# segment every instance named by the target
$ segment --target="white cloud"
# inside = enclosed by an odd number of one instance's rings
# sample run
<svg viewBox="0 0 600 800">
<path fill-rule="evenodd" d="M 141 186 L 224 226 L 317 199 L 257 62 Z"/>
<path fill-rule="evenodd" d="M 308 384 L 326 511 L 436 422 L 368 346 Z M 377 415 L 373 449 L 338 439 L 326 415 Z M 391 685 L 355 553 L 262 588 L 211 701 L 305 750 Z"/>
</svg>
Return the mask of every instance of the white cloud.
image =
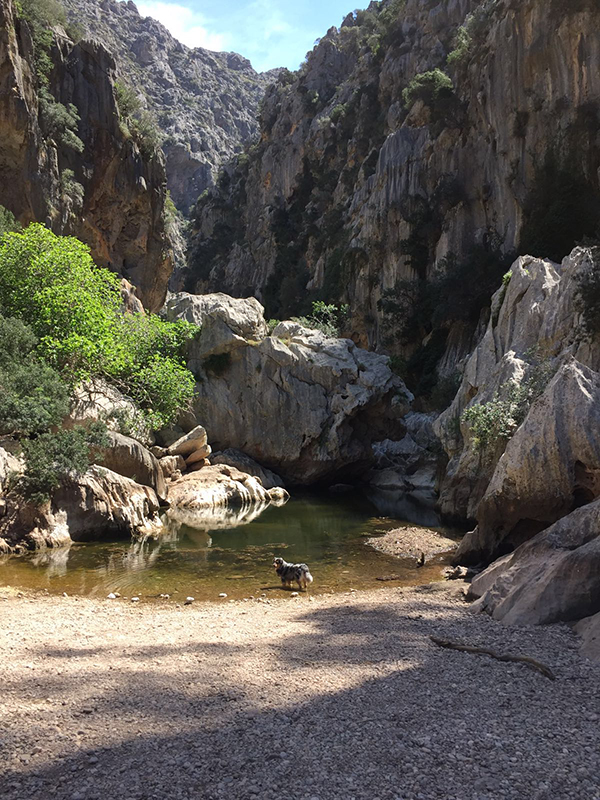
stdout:
<svg viewBox="0 0 600 800">
<path fill-rule="evenodd" d="M 147 0 L 135 3 L 141 16 L 150 16 L 162 23 L 177 40 L 190 47 L 201 47 L 211 50 L 220 51 L 228 49 L 228 37 L 223 34 L 211 32 L 208 28 L 206 17 L 181 4 L 165 2 L 161 0 Z"/>
</svg>

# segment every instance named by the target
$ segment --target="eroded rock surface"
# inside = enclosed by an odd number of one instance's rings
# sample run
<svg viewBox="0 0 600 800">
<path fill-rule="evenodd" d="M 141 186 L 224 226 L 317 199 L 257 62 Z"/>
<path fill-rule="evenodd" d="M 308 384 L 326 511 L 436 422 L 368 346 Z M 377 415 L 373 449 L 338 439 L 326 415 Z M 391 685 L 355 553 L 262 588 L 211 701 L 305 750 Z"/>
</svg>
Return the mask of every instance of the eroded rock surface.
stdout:
<svg viewBox="0 0 600 800">
<path fill-rule="evenodd" d="M 214 450 L 238 449 L 282 477 L 285 482 L 308 484 L 332 479 L 336 476 L 362 474 L 374 460 L 372 442 L 383 439 L 400 437 L 405 433 L 402 418 L 408 410 L 412 397 L 400 379 L 390 371 L 388 358 L 359 349 L 351 340 L 329 338 L 316 330 L 305 328 L 295 322 L 279 322 L 272 335 L 267 337 L 261 307 L 256 300 L 236 300 L 224 297 L 222 306 L 210 305 L 214 310 L 204 316 L 200 335 L 190 345 L 188 364 L 198 379 L 195 412 L 197 419 L 205 421 Z M 189 315 L 202 301 L 186 296 L 170 304 L 172 318 L 178 318 L 173 309 L 180 307 L 182 314 Z M 211 295 L 210 304 L 220 301 L 221 295 Z"/>
<path fill-rule="evenodd" d="M 0 522 L 0 546 L 5 552 L 61 546 L 73 541 L 83 541 L 102 540 L 106 536 L 125 535 L 134 536 L 157 535 L 161 528 L 158 498 L 152 489 L 100 466 L 92 466 L 82 477 L 66 479 L 54 494 L 51 502 L 39 509 L 17 497 L 11 499 L 9 511 Z"/>
<path fill-rule="evenodd" d="M 108 432 L 109 444 L 105 447 L 95 449 L 94 457 L 95 462 L 118 474 L 132 479 L 141 484 L 152 488 L 160 501 L 166 500 L 167 492 L 163 471 L 154 455 L 136 440 L 115 432 Z"/>
<path fill-rule="evenodd" d="M 475 609 L 485 610 L 495 619 L 511 624 L 526 625 L 576 621 L 600 612 L 600 501 L 596 500 L 564 517 L 549 528 L 522 545 L 513 553 L 498 560 L 472 581 L 471 594 L 479 599 Z"/>
</svg>

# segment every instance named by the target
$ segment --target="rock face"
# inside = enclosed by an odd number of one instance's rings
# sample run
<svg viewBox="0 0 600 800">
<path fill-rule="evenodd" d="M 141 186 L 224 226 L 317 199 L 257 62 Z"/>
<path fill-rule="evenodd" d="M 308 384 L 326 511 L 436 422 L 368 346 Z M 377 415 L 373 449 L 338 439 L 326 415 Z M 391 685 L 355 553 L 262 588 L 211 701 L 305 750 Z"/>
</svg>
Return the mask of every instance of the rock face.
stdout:
<svg viewBox="0 0 600 800">
<path fill-rule="evenodd" d="M 22 464 L 19 458 L 18 458 L 2 447 L 0 447 L 0 496 L 6 489 L 9 478 L 12 473 L 20 473 L 22 470 Z"/>
<path fill-rule="evenodd" d="M 476 243 L 485 251 L 531 253 L 560 260 L 586 232 L 593 236 L 598 215 L 600 150 L 596 135 L 600 94 L 600 48 L 587 31 L 598 29 L 600 12 L 596 3 L 566 3 L 541 1 L 409 0 L 350 15 L 339 29 L 329 29 L 297 74 L 283 73 L 266 94 L 261 117 L 261 141 L 243 164 L 231 169 L 227 181 L 199 203 L 190 255 L 189 291 L 222 290 L 239 297 L 253 292 L 274 318 L 298 313 L 297 302 L 305 288 L 327 302 L 349 302 L 352 314 L 348 333 L 365 347 L 386 344 L 385 314 L 377 301 L 400 280 L 431 279 L 449 252 L 464 264 Z M 464 303 L 457 304 L 445 329 L 447 353 L 439 359 L 448 375 L 472 348 L 476 319 L 463 322 Z M 404 101 L 403 92 L 417 75 L 437 68 L 445 70 L 454 88 Z M 573 189 L 570 220 L 546 199 L 564 196 L 569 181 Z M 397 345 L 408 357 L 430 331 L 416 325 L 409 345 Z M 468 44 L 449 61 L 459 27 L 465 24 Z M 475 258 L 471 277 L 476 283 L 485 272 Z"/>
<path fill-rule="evenodd" d="M 52 498 L 52 503 L 40 510 L 22 502 L 12 503 L 10 511 L 0 522 L 0 546 L 4 552 L 60 546 L 73 541 L 100 540 L 104 537 L 117 535 L 134 536 L 157 535 L 161 528 L 158 499 L 152 489 L 102 467 L 93 466 L 81 478 L 65 481 Z"/>
<path fill-rule="evenodd" d="M 385 437 L 393 438 L 405 434 L 401 418 L 409 409 L 410 394 L 400 379 L 390 371 L 387 358 L 358 349 L 350 340 L 328 338 L 318 331 L 305 328 L 294 322 L 281 322 L 268 337 L 258 302 L 225 298 L 221 311 L 203 316 L 201 335 L 190 344 L 188 365 L 198 379 L 195 417 L 206 422 L 210 439 L 215 449 L 235 448 L 278 474 L 287 482 L 307 484 L 360 474 L 373 462 L 372 442 Z M 183 313 L 190 319 L 191 306 L 205 307 L 208 299 L 179 294 L 168 303 L 167 314 L 172 319 Z M 210 296 L 209 302 L 220 296 Z"/>
<path fill-rule="evenodd" d="M 579 247 L 561 265 L 537 259 L 520 257 L 513 266 L 509 278 L 492 299 L 492 314 L 485 335 L 465 365 L 462 383 L 452 404 L 433 425 L 450 459 L 440 490 L 439 508 L 445 517 L 479 521 L 477 530 L 465 538 L 458 556 L 472 563 L 503 554 L 584 502 L 596 497 L 594 477 L 598 446 L 594 440 L 595 401 L 600 363 L 598 343 L 583 336 L 576 289 L 578 278 L 593 268 L 591 251 Z M 509 442 L 502 437 L 484 450 L 480 449 L 463 417 L 464 409 L 508 396 L 517 387 L 528 396 L 539 395 Z"/>
<path fill-rule="evenodd" d="M 17 18 L 12 0 L 1 0 L 0 6 L 0 133 L 3 143 L 0 159 L 2 182 L 0 203 L 10 210 L 23 225 L 36 220 L 49 225 L 55 232 L 77 236 L 90 246 L 96 264 L 108 267 L 131 281 L 137 288 L 139 297 L 147 308 L 157 311 L 162 304 L 173 265 L 164 220 L 164 204 L 166 193 L 164 161 L 159 151 L 142 152 L 139 142 L 125 133 L 120 124 L 114 89 L 115 65 L 112 57 L 101 44 L 84 40 L 75 45 L 59 26 L 54 32 L 54 41 L 50 54 L 52 62 L 46 106 L 40 103 L 30 34 L 27 24 Z M 81 119 L 69 135 L 60 132 L 52 121 L 62 107 L 72 103 Z"/>
<path fill-rule="evenodd" d="M 479 599 L 475 608 L 487 611 L 493 618 L 509 624 L 524 625 L 574 621 L 600 613 L 600 502 L 596 501 L 571 513 L 520 547 L 513 553 L 497 561 L 472 581 L 471 594 Z"/>
<path fill-rule="evenodd" d="M 248 60 L 234 53 L 218 53 L 199 48 L 190 49 L 174 39 L 163 25 L 149 17 L 142 17 L 134 4 L 109 0 L 63 0 L 70 20 L 89 36 L 102 42 L 116 59 L 120 79 L 133 86 L 142 96 L 145 104 L 157 120 L 165 137 L 163 148 L 166 159 L 169 188 L 176 206 L 186 213 L 203 191 L 213 183 L 220 165 L 241 150 L 242 143 L 258 134 L 257 111 L 266 86 L 278 72 L 257 74 Z"/>
</svg>

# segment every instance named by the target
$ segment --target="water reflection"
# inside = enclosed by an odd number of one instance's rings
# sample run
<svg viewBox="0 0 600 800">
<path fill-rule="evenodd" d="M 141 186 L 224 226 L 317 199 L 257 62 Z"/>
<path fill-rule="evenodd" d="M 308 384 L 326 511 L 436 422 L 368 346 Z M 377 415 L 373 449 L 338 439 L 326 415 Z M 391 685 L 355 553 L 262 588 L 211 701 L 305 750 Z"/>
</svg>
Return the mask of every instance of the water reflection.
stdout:
<svg viewBox="0 0 600 800">
<path fill-rule="evenodd" d="M 348 495 L 341 497 L 298 496 L 281 508 L 254 509 L 210 516 L 168 511 L 162 535 L 157 539 L 80 544 L 9 559 L 0 568 L 0 583 L 60 592 L 105 596 L 110 592 L 119 592 L 123 597 L 137 595 L 144 599 L 166 594 L 177 600 L 191 594 L 198 599 L 217 599 L 220 593 L 226 593 L 230 598 L 257 595 L 270 586 L 281 592 L 271 567 L 273 556 L 280 555 L 288 560 L 308 562 L 315 579 L 312 591 L 332 591 L 376 586 L 376 577 L 391 574 L 402 575 L 405 583 L 425 582 L 439 577 L 440 564 L 417 571 L 413 560 L 402 561 L 378 552 L 365 545 L 365 539 L 398 525 L 398 520 L 375 516 L 373 507 L 364 499 Z"/>
</svg>

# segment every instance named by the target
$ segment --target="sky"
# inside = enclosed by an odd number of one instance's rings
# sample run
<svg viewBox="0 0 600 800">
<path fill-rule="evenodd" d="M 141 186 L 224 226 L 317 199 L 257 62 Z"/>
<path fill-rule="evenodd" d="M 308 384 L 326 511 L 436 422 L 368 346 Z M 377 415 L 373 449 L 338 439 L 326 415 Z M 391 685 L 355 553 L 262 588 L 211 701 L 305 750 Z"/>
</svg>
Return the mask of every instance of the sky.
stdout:
<svg viewBox="0 0 600 800">
<path fill-rule="evenodd" d="M 163 23 L 176 38 L 188 46 L 237 52 L 249 59 L 257 71 L 265 71 L 278 66 L 296 70 L 317 38 L 323 36 L 332 25 L 339 26 L 346 14 L 354 9 L 353 0 L 250 0 L 209 0 L 134 0 L 141 16 L 151 16 Z"/>
</svg>

